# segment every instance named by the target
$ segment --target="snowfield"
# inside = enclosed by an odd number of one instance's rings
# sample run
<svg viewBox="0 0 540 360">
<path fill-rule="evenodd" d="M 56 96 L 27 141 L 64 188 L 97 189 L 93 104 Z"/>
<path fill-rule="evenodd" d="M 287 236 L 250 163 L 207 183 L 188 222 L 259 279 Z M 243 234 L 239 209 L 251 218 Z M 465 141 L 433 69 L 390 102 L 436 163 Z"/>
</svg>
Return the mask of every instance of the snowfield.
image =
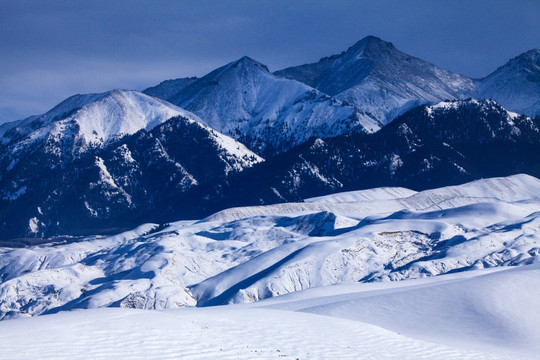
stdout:
<svg viewBox="0 0 540 360">
<path fill-rule="evenodd" d="M 540 287 L 540 180 L 527 175 L 515 175 L 419 192 L 401 188 L 383 188 L 337 194 L 309 199 L 304 202 L 228 209 L 199 221 L 182 221 L 166 225 L 148 224 L 115 236 L 93 236 L 81 239 L 62 238 L 44 245 L 21 248 L 0 248 L 0 319 L 0 345 L 6 358 L 92 358 L 293 358 L 415 358 L 474 359 L 515 358 L 537 358 L 540 347 Z M 147 312 L 135 309 L 169 310 Z"/>
<path fill-rule="evenodd" d="M 98 309 L 69 312 L 32 318 L 0 322 L 0 344 L 3 358 L 12 359 L 290 359 L 537 359 L 540 348 L 539 313 L 538 309 L 540 270 L 538 264 L 519 267 L 483 270 L 423 279 L 398 282 L 342 285 L 308 290 L 249 305 L 245 304 L 222 307 L 194 308 L 160 311 L 145 311 L 129 309 Z"/>
</svg>

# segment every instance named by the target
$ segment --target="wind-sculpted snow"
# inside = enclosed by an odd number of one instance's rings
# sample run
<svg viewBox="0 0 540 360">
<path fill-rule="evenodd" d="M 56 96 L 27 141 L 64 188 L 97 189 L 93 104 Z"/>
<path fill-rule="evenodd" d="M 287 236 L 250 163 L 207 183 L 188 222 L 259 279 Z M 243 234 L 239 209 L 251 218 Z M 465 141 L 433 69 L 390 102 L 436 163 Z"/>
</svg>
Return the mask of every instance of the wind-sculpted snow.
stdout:
<svg viewBox="0 0 540 360">
<path fill-rule="evenodd" d="M 3 358 L 14 360 L 35 358 L 57 360 L 86 359 L 96 360 L 107 359 L 250 359 L 420 359 L 493 360 L 536 359 L 540 347 L 539 314 L 538 308 L 540 269 L 537 265 L 491 269 L 397 282 L 353 284 L 314 288 L 252 304 L 222 307 L 190 308 L 154 312 L 129 309 L 99 309 L 69 312 L 35 318 L 0 322 L 0 344 Z"/>
<path fill-rule="evenodd" d="M 539 350 L 540 332 L 537 325 L 540 320 L 540 314 L 537 310 L 540 293 L 537 283 L 540 279 L 540 264 L 509 268 L 495 268 L 444 275 L 436 278 L 428 278 L 389 283 L 376 283 L 334 286 L 311 289 L 263 301 L 252 305 L 254 307 L 287 310 L 355 320 L 379 326 L 412 338 L 482 351 L 504 352 L 510 358 L 535 358 Z"/>
<path fill-rule="evenodd" d="M 332 195 L 300 203 L 230 209 L 200 221 L 184 221 L 162 226 L 147 224 L 134 230 L 110 237 L 96 236 L 79 239 L 65 239 L 48 244 L 17 249 L 0 248 L 0 317 L 5 318 L 44 314 L 77 308 L 122 307 L 156 309 L 252 302 L 309 288 L 344 283 L 393 281 L 501 266 L 515 266 L 540 262 L 540 180 L 525 174 L 503 178 L 485 179 L 462 185 L 431 190 L 416 193 L 402 188 L 386 188 Z"/>
</svg>

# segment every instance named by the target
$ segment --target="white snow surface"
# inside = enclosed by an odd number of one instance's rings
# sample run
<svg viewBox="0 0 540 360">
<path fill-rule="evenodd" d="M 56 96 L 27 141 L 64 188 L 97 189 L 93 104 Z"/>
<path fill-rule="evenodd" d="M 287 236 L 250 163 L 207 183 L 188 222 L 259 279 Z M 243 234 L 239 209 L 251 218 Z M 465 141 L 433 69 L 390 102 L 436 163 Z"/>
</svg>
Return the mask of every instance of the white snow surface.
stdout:
<svg viewBox="0 0 540 360">
<path fill-rule="evenodd" d="M 80 128 L 80 133 L 90 142 L 105 142 L 110 139 L 119 136 L 132 134 L 142 129 L 150 130 L 156 126 L 175 116 L 181 116 L 192 119 L 196 117 L 192 114 L 173 105 L 156 98 L 151 97 L 136 91 L 116 90 L 109 93 L 98 101 L 90 104 L 78 111 L 75 118 Z"/>
<path fill-rule="evenodd" d="M 231 170 L 241 170 L 264 160 L 241 143 L 213 129 L 196 115 L 163 100 L 149 96 L 137 91 L 125 90 L 114 90 L 100 94 L 75 95 L 65 100 L 45 114 L 2 125 L 0 129 L 0 142 L 10 145 L 11 152 L 5 155 L 13 158 L 8 171 L 20 160 L 17 154 L 32 147 L 28 146 L 39 140 L 48 141 L 58 146 L 45 146 L 45 151 L 53 152 L 59 156 L 69 154 L 75 151 L 85 151 L 89 148 L 104 146 L 109 142 L 120 137 L 133 134 L 143 129 L 150 130 L 174 117 L 181 116 L 189 122 L 204 128 L 220 149 L 224 150 L 223 154 L 231 165 Z M 100 161 L 100 171 L 107 175 L 105 165 Z M 126 161 L 133 161 L 130 154 L 126 154 Z M 13 198 L 17 195 L 4 195 Z M 73 147 L 65 145 L 72 143 Z"/>
<path fill-rule="evenodd" d="M 497 271 L 483 270 L 431 278 L 388 283 L 341 285 L 312 289 L 249 305 L 183 309 L 152 312 L 130 309 L 97 309 L 62 313 L 34 318 L 0 322 L 0 343 L 3 357 L 7 359 L 189 359 L 465 359 L 535 359 L 540 349 L 539 313 L 538 308 L 540 268 L 537 264 Z"/>
<path fill-rule="evenodd" d="M 82 140 L 86 146 L 90 145 L 99 146 L 115 138 L 125 135 L 130 135 L 142 129 L 149 130 L 175 116 L 179 116 L 205 123 L 195 115 L 163 100 L 149 96 L 137 91 L 127 90 L 113 90 L 99 94 L 75 95 L 62 102 L 45 114 L 2 125 L 0 129 L 0 135 L 4 144 L 8 143 L 14 139 L 23 139 L 20 146 L 48 137 L 61 138 L 67 136 L 72 136 Z"/>
<path fill-rule="evenodd" d="M 525 174 L 418 192 L 400 188 L 382 188 L 326 196 L 299 203 L 229 209 L 200 221 L 180 221 L 157 231 L 154 223 L 114 236 L 92 236 L 79 240 L 62 240 L 43 245 L 16 249 L 0 248 L 0 318 L 0 345 L 6 358 L 143 358 L 333 358 L 453 358 L 458 359 L 535 358 L 540 350 L 539 312 L 540 248 L 540 180 Z M 205 308 L 142 312 L 133 309 L 172 309 L 198 305 Z M 45 314 L 35 319 L 21 318 Z M 76 309 L 94 309 L 64 313 Z M 107 307 L 130 309 L 95 309 Z"/>
</svg>

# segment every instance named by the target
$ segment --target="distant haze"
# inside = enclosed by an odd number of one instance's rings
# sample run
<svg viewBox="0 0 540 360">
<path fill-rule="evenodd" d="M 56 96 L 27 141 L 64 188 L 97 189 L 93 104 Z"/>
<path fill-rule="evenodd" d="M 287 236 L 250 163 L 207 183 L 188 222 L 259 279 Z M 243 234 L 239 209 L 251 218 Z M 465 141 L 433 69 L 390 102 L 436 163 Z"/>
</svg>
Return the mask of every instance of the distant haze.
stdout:
<svg viewBox="0 0 540 360">
<path fill-rule="evenodd" d="M 513 57 L 532 48 L 540 48 L 540 1 L 532 0 L 406 1 L 247 1 L 212 1 L 206 0 L 179 2 L 131 0 L 102 2 L 1 0 L 0 10 L 0 123 L 19 119 L 46 111 L 65 98 L 76 93 L 100 92 L 115 88 L 143 89 L 166 79 L 190 76 L 201 76 L 221 65 L 247 55 L 267 65 L 273 71 L 290 66 L 316 61 L 322 57 L 341 52 L 367 35 L 375 35 L 394 44 L 398 49 L 447 69 L 472 77 L 483 77 Z"/>
</svg>

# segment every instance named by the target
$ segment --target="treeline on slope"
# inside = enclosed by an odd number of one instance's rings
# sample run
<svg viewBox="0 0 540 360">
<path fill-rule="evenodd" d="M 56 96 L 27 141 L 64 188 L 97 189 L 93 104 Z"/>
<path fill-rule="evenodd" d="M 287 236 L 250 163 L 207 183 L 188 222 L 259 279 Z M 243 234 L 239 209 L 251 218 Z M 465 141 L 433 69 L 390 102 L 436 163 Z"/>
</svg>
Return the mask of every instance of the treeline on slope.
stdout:
<svg viewBox="0 0 540 360">
<path fill-rule="evenodd" d="M 24 150 L 24 161 L 17 164 L 0 179 L 1 188 L 8 188 L 11 183 L 24 184 L 24 193 L 16 195 L 17 199 L 0 198 L 1 238 L 5 239 L 27 237 L 46 237 L 59 234 L 72 234 L 79 235 L 117 232 L 157 218 L 151 214 L 172 199 L 180 199 L 185 191 L 212 179 L 219 181 L 253 162 L 259 161 L 253 153 L 246 151 L 242 157 L 230 152 L 219 144 L 219 133 L 192 120 L 177 116 L 154 128 L 150 131 L 143 129 L 132 135 L 125 136 L 102 147 L 97 147 L 78 154 L 71 159 L 59 155 L 66 143 L 53 141 L 49 138 L 34 142 Z M 28 234 L 29 221 L 36 231 Z"/>
<path fill-rule="evenodd" d="M 413 108 L 375 134 L 352 134 L 323 139 L 313 138 L 298 147 L 270 158 L 261 163 L 235 170 L 233 164 L 241 160 L 218 148 L 211 132 L 197 123 L 179 117 L 169 120 L 150 131 L 142 130 L 99 149 L 82 154 L 77 160 L 66 164 L 61 171 L 50 169 L 51 155 L 38 146 L 28 154 L 28 159 L 17 172 L 35 172 L 41 175 L 32 179 L 32 192 L 0 208 L 0 216 L 4 219 L 1 238 L 27 237 L 28 219 L 37 206 L 49 221 L 37 237 L 65 234 L 75 235 L 114 232 L 134 227 L 144 222 L 162 223 L 184 219 L 199 219 L 216 211 L 234 206 L 257 205 L 293 201 L 336 192 L 384 186 L 401 186 L 419 190 L 457 184 L 481 178 L 524 173 L 540 177 L 540 117 L 530 118 L 509 113 L 494 101 L 465 100 Z M 105 178 L 99 161 L 107 164 Z"/>
<path fill-rule="evenodd" d="M 226 183 L 216 183 L 208 189 L 199 187 L 189 194 L 192 200 L 200 199 L 195 218 L 210 214 L 227 207 L 266 204 L 294 201 L 335 192 L 364 189 L 385 186 L 403 186 L 417 191 L 433 188 L 464 183 L 475 179 L 524 173 L 540 178 L 540 117 L 513 116 L 494 101 L 470 101 L 452 102 L 438 108 L 422 106 L 410 110 L 376 133 L 345 135 L 327 139 L 313 139 L 292 150 L 269 159 L 228 179 Z M 188 216 L 188 211 L 181 206 L 173 207 L 175 216 Z"/>
</svg>

